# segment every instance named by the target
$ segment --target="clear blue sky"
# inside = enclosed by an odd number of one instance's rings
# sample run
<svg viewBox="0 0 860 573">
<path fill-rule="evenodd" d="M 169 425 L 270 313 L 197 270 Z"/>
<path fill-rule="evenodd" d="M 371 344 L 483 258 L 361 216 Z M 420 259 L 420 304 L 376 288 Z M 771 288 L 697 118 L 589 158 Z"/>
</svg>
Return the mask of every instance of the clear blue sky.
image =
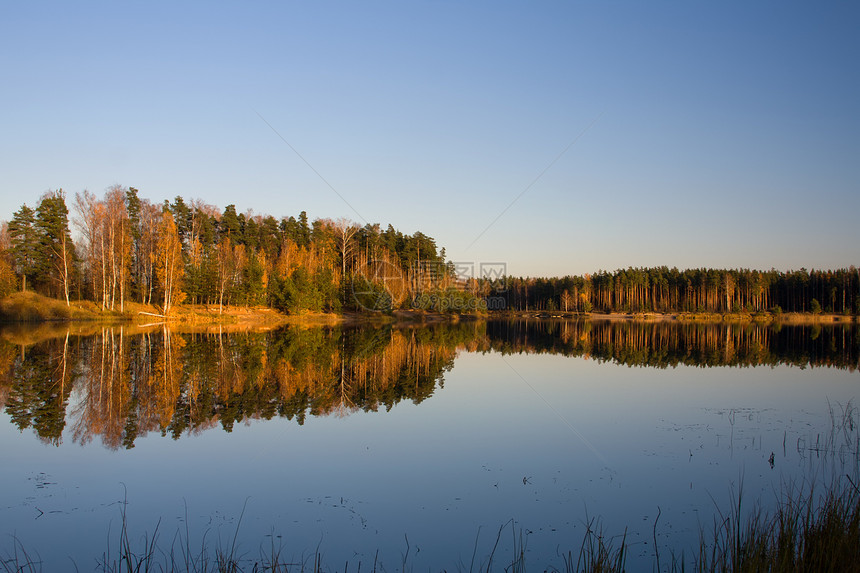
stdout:
<svg viewBox="0 0 860 573">
<path fill-rule="evenodd" d="M 432 235 L 454 261 L 505 262 L 513 275 L 565 275 L 629 266 L 827 268 L 860 263 L 860 6 L 853 2 L 483 2 L 436 0 L 424 2 L 289 2 L 220 4 L 212 2 L 6 2 L 0 5 L 0 219 L 8 220 L 24 201 L 33 206 L 44 191 L 61 187 L 71 196 L 85 188 L 100 195 L 113 183 L 137 187 L 145 198 L 158 202 L 176 195 L 279 217 L 306 210 L 310 217 L 348 217 Z M 337 192 L 333 191 L 268 125 L 267 121 Z"/>
</svg>

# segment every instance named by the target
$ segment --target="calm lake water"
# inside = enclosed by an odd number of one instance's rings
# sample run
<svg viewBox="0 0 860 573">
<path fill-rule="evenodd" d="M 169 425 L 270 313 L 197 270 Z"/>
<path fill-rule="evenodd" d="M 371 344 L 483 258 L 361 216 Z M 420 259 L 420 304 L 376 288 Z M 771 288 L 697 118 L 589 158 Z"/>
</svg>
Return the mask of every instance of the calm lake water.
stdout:
<svg viewBox="0 0 860 573">
<path fill-rule="evenodd" d="M 771 508 L 785 483 L 827 483 L 836 476 L 860 476 L 858 413 L 860 334 L 855 326 L 738 326 L 667 323 L 544 321 L 491 321 L 420 327 L 280 329 L 266 332 L 191 332 L 153 327 L 7 329 L 0 331 L 0 555 L 11 553 L 16 539 L 49 570 L 93 570 L 107 550 L 115 557 L 124 506 L 133 548 L 157 531 L 161 551 L 178 550 L 188 536 L 193 551 L 234 543 L 251 563 L 271 542 L 283 547 L 281 557 L 311 563 L 317 550 L 329 569 L 343 571 L 346 565 L 400 570 L 404 559 L 414 570 L 465 569 L 485 563 L 502 531 L 494 562 L 502 566 L 521 542 L 530 568 L 563 567 L 562 553 L 577 552 L 589 521 L 599 522 L 609 540 L 626 532 L 632 571 L 654 564 L 654 531 L 662 558 L 696 547 L 701 529 L 711 530 L 717 512 L 727 513 L 740 488 L 744 504 Z"/>
</svg>

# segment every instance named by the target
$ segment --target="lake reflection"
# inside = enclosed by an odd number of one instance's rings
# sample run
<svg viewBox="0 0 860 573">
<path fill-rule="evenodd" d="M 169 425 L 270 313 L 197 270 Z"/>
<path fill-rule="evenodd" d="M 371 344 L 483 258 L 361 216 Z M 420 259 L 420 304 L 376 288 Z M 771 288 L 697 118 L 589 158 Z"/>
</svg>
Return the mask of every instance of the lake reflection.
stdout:
<svg viewBox="0 0 860 573">
<path fill-rule="evenodd" d="M 0 396 L 11 421 L 21 429 L 32 427 L 43 440 L 59 446 L 67 423 L 74 441 L 86 444 L 98 435 L 106 446 L 132 448 L 138 437 L 155 431 L 174 438 L 219 426 L 228 432 L 242 420 L 283 417 L 303 425 L 306 417 L 386 409 L 405 399 L 420 404 L 443 382 L 442 373 L 452 366 L 457 349 L 467 347 L 482 336 L 483 325 L 472 323 L 454 326 L 418 329 L 287 328 L 273 332 L 207 333 L 178 331 L 164 328 L 139 332 L 123 327 L 105 328 L 90 336 L 65 335 L 25 346 L 6 339 L 2 349 L 6 375 L 0 382 Z"/>
<path fill-rule="evenodd" d="M 377 548 L 390 567 L 399 566 L 405 535 L 422 550 L 410 553 L 416 567 L 467 567 L 474 548 L 490 553 L 497 529 L 512 518 L 526 535 L 535 566 L 562 565 L 557 551 L 577 551 L 586 516 L 601 515 L 612 533 L 627 531 L 636 558 L 650 565 L 652 528 L 660 506 L 660 540 L 668 551 L 695 544 L 700 526 L 709 524 L 716 500 L 726 501 L 731 484 L 764 499 L 785 480 L 857 473 L 856 397 L 860 336 L 855 326 L 767 326 L 653 322 L 513 321 L 406 327 L 285 328 L 263 332 L 187 331 L 154 327 L 8 329 L 0 332 L 0 403 L 9 420 L 0 429 L 0 443 L 8 463 L 0 471 L 2 529 L 37 547 L 48 563 L 72 555 L 83 571 L 104 549 L 108 520 L 117 521 L 123 483 L 144 531 L 162 517 L 168 530 L 184 521 L 183 504 L 188 504 L 197 529 L 231 533 L 246 497 L 253 496 L 241 534 L 249 551 L 274 530 L 299 554 L 321 545 L 328 559 L 372 564 Z M 65 538 L 48 549 L 39 540 Z"/>
</svg>

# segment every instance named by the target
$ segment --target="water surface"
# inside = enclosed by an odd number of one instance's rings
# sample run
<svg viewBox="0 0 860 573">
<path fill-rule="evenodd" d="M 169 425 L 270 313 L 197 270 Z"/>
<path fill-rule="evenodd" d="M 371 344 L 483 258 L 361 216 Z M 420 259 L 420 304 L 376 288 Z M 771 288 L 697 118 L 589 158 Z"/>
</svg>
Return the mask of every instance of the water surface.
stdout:
<svg viewBox="0 0 860 573">
<path fill-rule="evenodd" d="M 654 528 L 662 555 L 695 547 L 701 527 L 710 528 L 717 510 L 727 511 L 733 492 L 743 487 L 744 499 L 770 508 L 783 483 L 858 474 L 857 388 L 860 339 L 854 326 L 784 326 L 552 321 L 494 321 L 405 328 L 287 328 L 264 332 L 189 332 L 163 328 L 17 329 L 0 331 L 0 404 L 5 414 L 0 422 L 0 530 L 9 548 L 12 535 L 41 556 L 50 571 L 74 563 L 82 570 L 92 569 L 106 550 L 116 551 L 121 509 L 125 506 L 134 541 L 157 528 L 166 551 L 178 533 L 191 536 L 192 546 L 230 544 L 237 529 L 241 553 L 252 559 L 272 540 L 297 562 L 319 551 L 333 570 L 347 563 L 399 569 L 404 557 L 415 568 L 469 568 L 488 559 L 500 528 L 506 527 L 495 559 L 501 564 L 518 534 L 534 567 L 563 566 L 561 553 L 578 550 L 587 522 L 598 517 L 609 537 L 627 533 L 632 565 L 652 566 Z"/>
</svg>

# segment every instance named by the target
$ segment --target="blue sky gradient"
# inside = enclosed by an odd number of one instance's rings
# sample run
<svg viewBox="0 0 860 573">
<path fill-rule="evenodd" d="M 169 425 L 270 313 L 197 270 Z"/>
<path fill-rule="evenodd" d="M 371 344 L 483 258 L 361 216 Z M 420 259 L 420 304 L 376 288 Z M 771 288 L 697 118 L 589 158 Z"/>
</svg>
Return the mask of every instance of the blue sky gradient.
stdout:
<svg viewBox="0 0 860 573">
<path fill-rule="evenodd" d="M 183 197 L 279 217 L 306 210 L 310 216 L 390 223 L 406 233 L 420 231 L 435 237 L 453 261 L 506 262 L 513 275 L 565 275 L 629 266 L 829 268 L 860 264 L 860 5 L 855 3 L 731 2 L 436 2 L 113 3 L 3 3 L 0 10 L 0 219 L 9 219 L 24 201 L 33 207 L 44 190 L 62 187 L 69 196 L 86 188 L 99 195 L 113 183 L 136 187 L 152 201 Z M 312 169 L 283 140 L 300 152 Z"/>
</svg>

